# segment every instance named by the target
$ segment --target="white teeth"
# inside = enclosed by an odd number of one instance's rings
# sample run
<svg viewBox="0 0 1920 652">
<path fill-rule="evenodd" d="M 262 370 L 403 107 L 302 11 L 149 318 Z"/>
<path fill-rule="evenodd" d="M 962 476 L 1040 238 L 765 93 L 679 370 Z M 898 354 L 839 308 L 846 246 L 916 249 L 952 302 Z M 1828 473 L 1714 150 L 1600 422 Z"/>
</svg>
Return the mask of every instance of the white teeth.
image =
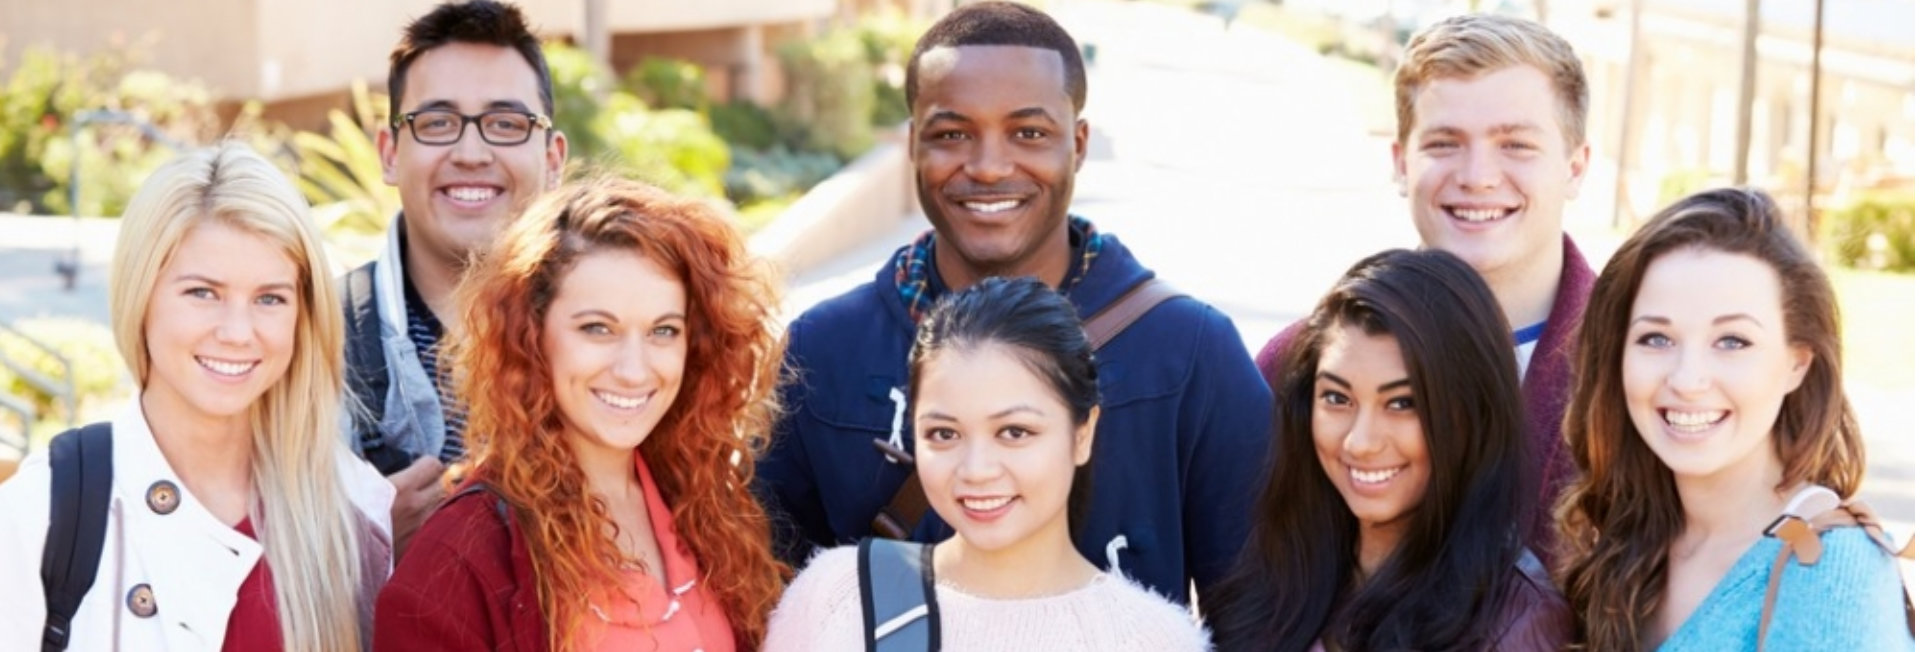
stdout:
<svg viewBox="0 0 1920 652">
<path fill-rule="evenodd" d="M 1481 222 L 1490 221 L 1505 216 L 1508 210 L 1495 208 L 1493 209 L 1452 209 L 1452 214 L 1460 219 L 1471 222 Z"/>
<path fill-rule="evenodd" d="M 1003 200 L 994 202 L 963 202 L 963 205 L 974 212 L 985 213 L 994 213 L 1012 209 L 1021 203 L 1017 200 Z"/>
<path fill-rule="evenodd" d="M 195 360 L 203 367 L 217 374 L 227 376 L 237 376 L 242 375 L 256 367 L 259 361 L 249 362 L 231 362 L 196 356 Z"/>
<path fill-rule="evenodd" d="M 1729 413 L 1725 411 L 1708 411 L 1686 412 L 1671 410 L 1665 410 L 1663 415 L 1668 424 L 1683 432 L 1697 432 L 1706 430 L 1724 418 Z"/>
<path fill-rule="evenodd" d="M 965 508 L 976 511 L 991 511 L 1005 505 L 1013 499 L 1009 496 L 1004 497 L 990 498 L 963 498 L 960 501 Z"/>
<path fill-rule="evenodd" d="M 627 397 L 600 391 L 593 391 L 594 396 L 604 402 L 614 407 L 622 409 L 635 409 L 647 403 L 647 396 L 635 397 Z"/>
<path fill-rule="evenodd" d="M 457 186 L 448 188 L 446 192 L 451 198 L 465 202 L 480 202 L 492 199 L 498 193 L 495 189 L 487 187 Z"/>
<path fill-rule="evenodd" d="M 1360 484 L 1381 484 L 1394 477 L 1406 467 L 1402 466 L 1389 469 L 1370 471 L 1349 467 L 1351 478 Z"/>
</svg>

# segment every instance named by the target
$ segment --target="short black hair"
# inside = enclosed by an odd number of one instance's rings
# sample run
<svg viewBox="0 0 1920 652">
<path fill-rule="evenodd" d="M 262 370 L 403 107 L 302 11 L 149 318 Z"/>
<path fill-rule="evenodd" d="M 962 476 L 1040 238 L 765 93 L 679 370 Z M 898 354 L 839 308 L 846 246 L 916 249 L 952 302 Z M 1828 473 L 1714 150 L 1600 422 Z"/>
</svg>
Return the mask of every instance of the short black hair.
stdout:
<svg viewBox="0 0 1920 652">
<path fill-rule="evenodd" d="M 930 28 L 917 42 L 906 68 L 905 93 L 909 110 L 913 106 L 917 92 L 918 65 L 924 53 L 935 48 L 970 46 L 1020 46 L 1051 50 L 1060 55 L 1065 71 L 1067 92 L 1077 114 L 1084 108 L 1086 93 L 1086 73 L 1079 47 L 1068 33 L 1047 14 L 1028 6 L 996 0 L 965 5 L 948 14 Z"/>
<path fill-rule="evenodd" d="M 532 32 L 518 6 L 493 0 L 471 0 L 466 2 L 445 2 L 406 26 L 401 40 L 391 52 L 388 82 L 390 128 L 397 128 L 402 97 L 408 69 L 419 56 L 432 49 L 450 43 L 467 43 L 499 46 L 514 49 L 531 65 L 537 76 L 542 110 L 549 118 L 553 117 L 554 95 L 551 73 L 537 38 Z"/>
</svg>

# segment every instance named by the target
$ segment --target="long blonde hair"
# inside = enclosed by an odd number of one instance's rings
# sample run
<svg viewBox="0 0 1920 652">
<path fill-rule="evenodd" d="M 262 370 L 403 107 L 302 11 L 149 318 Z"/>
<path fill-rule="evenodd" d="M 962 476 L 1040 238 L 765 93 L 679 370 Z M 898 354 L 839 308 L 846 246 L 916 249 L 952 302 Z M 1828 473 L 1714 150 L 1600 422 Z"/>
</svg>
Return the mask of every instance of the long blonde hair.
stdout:
<svg viewBox="0 0 1920 652">
<path fill-rule="evenodd" d="M 271 386 L 248 410 L 253 433 L 252 480 L 260 499 L 250 509 L 273 581 L 280 631 L 286 649 L 296 651 L 357 649 L 363 646 L 363 627 L 373 596 L 370 589 L 384 574 L 384 569 L 367 568 L 361 538 L 370 521 L 351 506 L 341 478 L 340 397 L 343 390 L 344 324 L 325 251 L 309 217 L 309 206 L 280 170 L 241 143 L 230 142 L 184 154 L 154 172 L 132 199 L 122 220 L 112 266 L 109 296 L 117 345 L 135 380 L 146 386 L 152 362 L 147 352 L 146 309 L 163 268 L 188 233 L 201 224 L 220 223 L 273 240 L 299 270 L 299 312 L 291 361 L 285 377 Z"/>
</svg>

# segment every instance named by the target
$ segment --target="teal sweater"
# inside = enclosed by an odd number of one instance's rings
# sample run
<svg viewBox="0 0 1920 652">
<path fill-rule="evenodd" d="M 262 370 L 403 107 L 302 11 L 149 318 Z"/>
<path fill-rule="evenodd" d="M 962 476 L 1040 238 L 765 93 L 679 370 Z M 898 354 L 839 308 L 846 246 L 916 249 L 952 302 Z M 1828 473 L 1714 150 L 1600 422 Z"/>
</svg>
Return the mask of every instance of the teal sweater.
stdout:
<svg viewBox="0 0 1920 652">
<path fill-rule="evenodd" d="M 1810 568 L 1790 559 L 1785 567 L 1767 642 L 1768 651 L 1821 650 L 1873 651 L 1880 650 L 1914 650 L 1914 639 L 1906 626 L 1901 594 L 1903 589 L 1895 559 L 1875 544 L 1861 528 L 1843 527 L 1823 533 L 1824 555 Z M 1761 614 L 1771 566 L 1783 542 L 1766 536 L 1744 553 L 1696 610 L 1659 649 L 1664 652 L 1702 650 L 1751 650 L 1756 647 Z"/>
</svg>

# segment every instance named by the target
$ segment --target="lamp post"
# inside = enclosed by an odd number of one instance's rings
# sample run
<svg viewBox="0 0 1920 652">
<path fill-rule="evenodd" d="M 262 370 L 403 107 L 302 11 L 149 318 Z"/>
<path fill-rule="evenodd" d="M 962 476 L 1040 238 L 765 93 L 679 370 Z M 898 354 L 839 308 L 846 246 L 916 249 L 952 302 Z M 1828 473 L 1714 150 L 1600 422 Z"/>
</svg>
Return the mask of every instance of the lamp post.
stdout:
<svg viewBox="0 0 1920 652">
<path fill-rule="evenodd" d="M 91 124 L 116 124 L 136 127 L 147 138 L 177 151 L 183 149 L 184 145 L 168 136 L 146 121 L 128 112 L 108 109 L 94 109 L 77 112 L 70 123 L 70 136 L 73 146 L 73 155 L 68 182 L 68 198 L 74 229 L 74 245 L 67 257 L 55 259 L 54 271 L 62 277 L 64 290 L 71 292 L 76 288 L 81 256 L 80 198 L 82 150 L 80 140 L 81 131 Z"/>
</svg>

